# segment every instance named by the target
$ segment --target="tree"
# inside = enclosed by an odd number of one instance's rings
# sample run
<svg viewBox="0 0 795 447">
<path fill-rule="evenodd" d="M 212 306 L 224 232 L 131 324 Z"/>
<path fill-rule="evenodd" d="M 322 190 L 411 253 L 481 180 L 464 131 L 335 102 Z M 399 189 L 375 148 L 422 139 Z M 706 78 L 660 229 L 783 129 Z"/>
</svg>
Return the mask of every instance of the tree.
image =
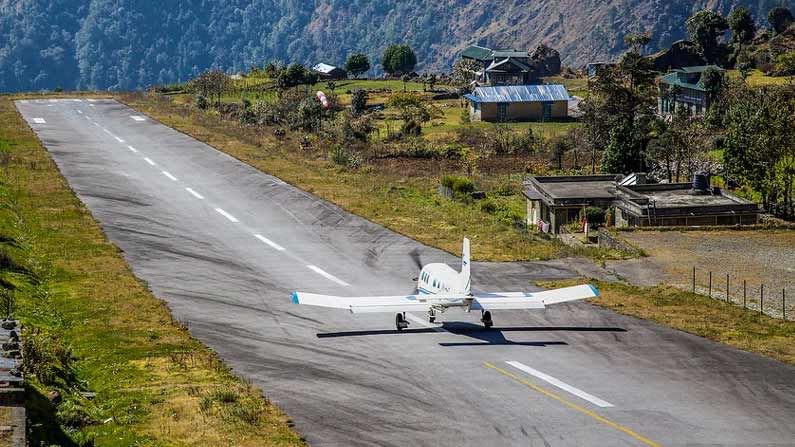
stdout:
<svg viewBox="0 0 795 447">
<path fill-rule="evenodd" d="M 190 89 L 207 97 L 216 99 L 216 107 L 220 106 L 221 98 L 224 92 L 228 91 L 231 85 L 231 79 L 222 70 L 216 69 L 212 69 L 205 72 L 200 75 L 190 83 Z"/>
<path fill-rule="evenodd" d="M 368 92 L 362 89 L 354 89 L 351 93 L 351 111 L 354 116 L 360 115 L 365 111 L 367 103 L 368 97 Z"/>
<path fill-rule="evenodd" d="M 641 54 L 644 47 L 650 43 L 651 39 L 651 35 L 646 32 L 641 33 L 630 33 L 625 36 L 624 40 L 625 44 L 629 47 L 631 52 Z"/>
<path fill-rule="evenodd" d="M 768 21 L 772 27 L 775 33 L 783 33 L 795 20 L 791 11 L 784 7 L 777 7 L 770 10 L 768 14 Z"/>
<path fill-rule="evenodd" d="M 306 84 L 307 85 L 312 85 L 318 82 L 318 75 L 308 70 L 301 64 L 294 63 L 279 72 L 276 80 L 277 82 L 277 88 L 284 89 Z"/>
<path fill-rule="evenodd" d="M 756 30 L 756 26 L 750 11 L 744 7 L 738 7 L 730 12 L 727 22 L 733 34 L 733 41 L 740 45 L 750 42 L 754 37 Z"/>
<path fill-rule="evenodd" d="M 723 71 L 710 67 L 705 70 L 702 73 L 700 81 L 701 86 L 705 89 L 708 103 L 711 104 L 717 100 L 726 86 L 726 80 Z"/>
<path fill-rule="evenodd" d="M 404 122 L 403 127 L 404 133 L 409 133 L 418 134 L 421 130 L 421 123 L 429 121 L 431 117 L 429 112 L 423 101 L 418 95 L 410 93 L 396 93 L 391 96 L 387 102 L 387 106 L 400 109 L 400 116 Z M 409 129 L 412 132 L 404 132 Z"/>
<path fill-rule="evenodd" d="M 602 171 L 608 173 L 628 174 L 632 172 L 639 172 L 644 170 L 644 150 L 642 146 L 642 139 L 637 135 L 638 129 L 634 128 L 629 122 L 624 121 L 610 129 L 609 136 L 602 158 Z"/>
<path fill-rule="evenodd" d="M 775 69 L 775 74 L 779 76 L 791 76 L 795 75 L 795 51 L 790 51 L 779 54 L 776 58 Z"/>
<path fill-rule="evenodd" d="M 382 64 L 384 71 L 391 75 L 411 73 L 415 68 L 417 61 L 416 56 L 412 49 L 407 45 L 398 45 L 394 44 L 387 47 L 383 54 L 382 60 Z"/>
<path fill-rule="evenodd" d="M 369 59 L 366 54 L 360 53 L 354 53 L 349 56 L 346 62 L 345 66 L 345 70 L 351 74 L 356 78 L 370 70 L 371 67 Z"/>
<path fill-rule="evenodd" d="M 462 58 L 455 62 L 452 71 L 452 79 L 454 84 L 460 87 L 465 87 L 477 79 L 479 70 L 483 67 L 478 62 L 471 59 L 464 59 Z"/>
<path fill-rule="evenodd" d="M 710 10 L 702 10 L 697 12 L 686 21 L 686 26 L 689 37 L 697 46 L 701 54 L 707 61 L 712 63 L 716 61 L 720 55 L 722 48 L 717 39 L 729 28 L 727 21 L 719 14 Z"/>
</svg>

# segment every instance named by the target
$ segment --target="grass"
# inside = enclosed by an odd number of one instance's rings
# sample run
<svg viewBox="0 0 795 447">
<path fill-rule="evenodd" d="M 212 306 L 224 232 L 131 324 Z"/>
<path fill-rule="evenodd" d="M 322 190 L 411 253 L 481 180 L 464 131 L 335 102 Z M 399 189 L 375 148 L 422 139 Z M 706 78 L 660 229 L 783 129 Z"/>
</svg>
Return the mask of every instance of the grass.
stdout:
<svg viewBox="0 0 795 447">
<path fill-rule="evenodd" d="M 2 264 L 0 279 L 11 279 L 16 290 L 1 292 L 13 295 L 16 316 L 22 320 L 25 329 L 31 445 L 194 445 L 291 446 L 304 445 L 298 435 L 289 429 L 287 417 L 263 398 L 260 391 L 236 378 L 214 353 L 193 338 L 179 323 L 173 320 L 167 307 L 147 290 L 147 286 L 135 278 L 119 252 L 106 238 L 83 204 L 77 199 L 46 152 L 13 107 L 12 97 L 0 97 L 0 146 L 5 153 L 0 166 L 0 234 L 3 242 L 0 247 L 9 261 Z M 207 413 L 201 410 L 202 395 L 232 391 L 239 397 Z M 94 399 L 84 398 L 78 391 L 96 392 Z M 50 400 L 49 392 L 60 392 L 61 400 Z"/>
<path fill-rule="evenodd" d="M 382 169 L 370 166 L 357 170 L 344 169 L 329 162 L 323 149 L 312 152 L 298 150 L 297 136 L 288 136 L 283 142 L 270 134 L 223 120 L 213 114 L 199 112 L 153 95 L 131 95 L 121 98 L 129 105 L 250 165 L 279 177 L 287 182 L 354 213 L 421 242 L 454 253 L 459 253 L 461 240 L 465 235 L 472 239 L 474 257 L 479 260 L 500 261 L 547 259 L 571 255 L 575 251 L 556 241 L 550 241 L 525 231 L 520 231 L 498 214 L 490 214 L 471 204 L 443 198 L 436 191 L 441 175 L 458 172 L 457 164 L 448 165 L 433 175 L 409 176 L 399 170 Z M 515 194 L 509 206 L 523 214 L 524 201 L 519 194 Z M 429 163 L 426 159 L 418 163 Z"/>
<path fill-rule="evenodd" d="M 760 87 L 769 86 L 786 85 L 786 84 L 795 82 L 795 76 L 791 76 L 787 77 L 783 76 L 779 77 L 769 76 L 759 70 L 752 70 L 746 80 L 749 86 L 756 88 Z M 738 70 L 728 70 L 728 75 L 730 79 L 740 79 L 740 74 Z"/>
<path fill-rule="evenodd" d="M 592 281 L 600 290 L 602 296 L 590 302 L 618 313 L 647 320 L 726 344 L 737 348 L 767 356 L 791 364 L 795 364 L 795 322 L 776 319 L 761 315 L 757 312 L 699 295 L 681 291 L 672 287 L 660 286 L 649 288 L 642 288 L 624 284 Z M 579 281 L 541 282 L 541 287 L 560 287 L 577 283 Z"/>
</svg>

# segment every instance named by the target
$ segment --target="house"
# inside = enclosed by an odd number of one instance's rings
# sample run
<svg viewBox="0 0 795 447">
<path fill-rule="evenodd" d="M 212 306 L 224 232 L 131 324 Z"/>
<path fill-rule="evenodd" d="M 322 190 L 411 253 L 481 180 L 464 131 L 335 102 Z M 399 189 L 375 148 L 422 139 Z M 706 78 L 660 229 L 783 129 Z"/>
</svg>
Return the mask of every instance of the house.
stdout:
<svg viewBox="0 0 795 447">
<path fill-rule="evenodd" d="M 347 79 L 348 75 L 346 71 L 342 69 L 328 64 L 323 63 L 319 63 L 312 67 L 312 71 L 318 74 L 319 78 L 322 80 L 334 80 Z"/>
<path fill-rule="evenodd" d="M 494 50 L 476 45 L 472 45 L 462 51 L 461 58 L 478 62 L 480 67 L 475 84 L 489 86 L 512 85 L 525 85 L 535 83 L 542 76 L 547 76 L 559 73 L 560 69 L 560 57 L 558 52 L 546 46 L 540 46 L 533 52 L 510 49 L 500 49 Z"/>
<path fill-rule="evenodd" d="M 510 85 L 508 86 L 498 86 L 476 87 L 473 92 L 463 96 L 469 103 L 469 112 L 471 121 L 505 122 L 510 121 L 548 121 L 568 117 L 568 103 L 571 98 L 563 85 Z"/>
<path fill-rule="evenodd" d="M 534 177 L 523 183 L 523 193 L 527 200 L 527 224 L 545 228 L 556 235 L 564 224 L 579 221 L 582 210 L 588 207 L 595 207 L 607 210 L 611 207 L 615 212 L 615 225 L 619 227 L 658 226 L 701 226 L 746 225 L 757 223 L 760 210 L 756 204 L 709 185 L 708 176 L 696 175 L 693 183 L 650 184 L 645 182 L 645 174 L 633 174 L 626 177 L 610 175 Z"/>
<path fill-rule="evenodd" d="M 671 71 L 660 79 L 659 84 L 658 113 L 662 116 L 671 116 L 678 108 L 686 108 L 691 114 L 698 115 L 703 114 L 710 106 L 709 102 L 710 98 L 702 80 L 702 74 L 708 69 L 714 69 L 723 72 L 724 70 L 714 65 L 685 67 Z"/>
</svg>

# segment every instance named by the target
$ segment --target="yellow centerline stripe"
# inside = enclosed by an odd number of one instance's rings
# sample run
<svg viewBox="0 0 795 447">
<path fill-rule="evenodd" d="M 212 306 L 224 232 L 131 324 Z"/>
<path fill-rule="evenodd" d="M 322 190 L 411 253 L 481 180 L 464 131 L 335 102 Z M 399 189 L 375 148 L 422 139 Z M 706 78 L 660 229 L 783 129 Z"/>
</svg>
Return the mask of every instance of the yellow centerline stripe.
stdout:
<svg viewBox="0 0 795 447">
<path fill-rule="evenodd" d="M 558 395 L 541 387 L 518 376 L 508 371 L 498 367 L 488 362 L 484 362 L 485 366 L 494 370 L 524 385 L 577 411 L 587 415 L 596 420 L 606 425 L 622 432 L 650 447 L 661 447 L 661 445 L 619 424 L 609 420 L 598 414 L 588 409 L 569 401 Z"/>
</svg>

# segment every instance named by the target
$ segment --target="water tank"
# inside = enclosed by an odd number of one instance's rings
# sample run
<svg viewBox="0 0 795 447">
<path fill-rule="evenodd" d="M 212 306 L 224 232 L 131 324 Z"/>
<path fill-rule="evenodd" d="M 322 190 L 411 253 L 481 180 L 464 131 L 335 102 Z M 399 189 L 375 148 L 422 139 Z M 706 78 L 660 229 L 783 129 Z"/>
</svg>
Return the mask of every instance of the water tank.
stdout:
<svg viewBox="0 0 795 447">
<path fill-rule="evenodd" d="M 703 194 L 708 194 L 710 191 L 710 183 L 709 174 L 702 172 L 700 172 L 693 175 L 693 187 L 691 192 L 698 195 Z"/>
</svg>

